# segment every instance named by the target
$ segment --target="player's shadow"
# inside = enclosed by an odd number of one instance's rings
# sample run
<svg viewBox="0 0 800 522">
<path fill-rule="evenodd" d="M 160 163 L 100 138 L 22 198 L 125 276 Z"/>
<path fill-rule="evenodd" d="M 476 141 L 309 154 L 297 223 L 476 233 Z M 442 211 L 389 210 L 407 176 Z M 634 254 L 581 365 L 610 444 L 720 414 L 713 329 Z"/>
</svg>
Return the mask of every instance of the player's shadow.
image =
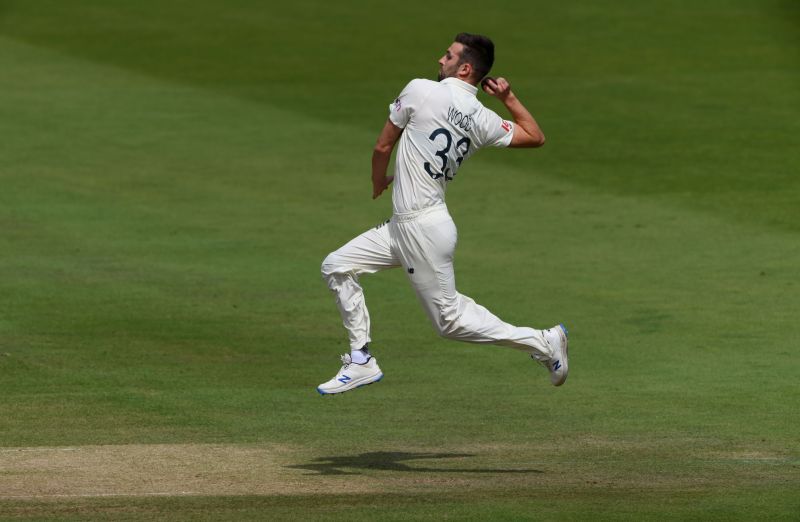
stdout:
<svg viewBox="0 0 800 522">
<path fill-rule="evenodd" d="M 474 454 L 444 453 L 394 452 L 371 452 L 350 456 L 344 456 L 322 457 L 315 459 L 309 463 L 286 466 L 287 468 L 308 470 L 320 475 L 357 475 L 362 473 L 352 470 L 374 470 L 425 473 L 515 473 L 519 474 L 534 473 L 542 473 L 542 470 L 530 469 L 507 469 L 464 467 L 429 467 L 406 464 L 407 461 L 461 458 L 474 457 Z"/>
</svg>

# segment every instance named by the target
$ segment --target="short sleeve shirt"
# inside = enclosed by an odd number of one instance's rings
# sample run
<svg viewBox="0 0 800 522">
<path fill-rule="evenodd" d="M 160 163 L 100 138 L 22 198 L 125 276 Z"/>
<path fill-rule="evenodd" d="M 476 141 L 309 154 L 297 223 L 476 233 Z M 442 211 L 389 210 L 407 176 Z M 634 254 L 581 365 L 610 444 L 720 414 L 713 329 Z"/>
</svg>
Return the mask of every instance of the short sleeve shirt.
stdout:
<svg viewBox="0 0 800 522">
<path fill-rule="evenodd" d="M 447 182 L 452 181 L 462 163 L 479 149 L 486 147 L 506 147 L 510 144 L 514 130 L 513 122 L 505 120 L 482 104 L 476 97 L 477 87 L 454 78 L 448 78 L 438 82 L 422 79 L 412 80 L 389 107 L 389 117 L 393 124 L 404 130 L 398 144 L 395 167 L 392 198 L 394 213 L 405 213 L 420 210 L 443 202 Z"/>
</svg>

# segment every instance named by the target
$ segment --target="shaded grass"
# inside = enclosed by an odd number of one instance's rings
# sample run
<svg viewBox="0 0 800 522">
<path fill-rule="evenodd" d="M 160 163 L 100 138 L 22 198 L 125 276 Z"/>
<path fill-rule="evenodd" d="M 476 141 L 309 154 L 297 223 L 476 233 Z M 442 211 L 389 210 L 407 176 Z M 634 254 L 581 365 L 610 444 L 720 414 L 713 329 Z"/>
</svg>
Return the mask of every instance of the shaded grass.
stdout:
<svg viewBox="0 0 800 522">
<path fill-rule="evenodd" d="M 412 495 L 364 495 L 355 502 L 352 495 L 307 497 L 303 496 L 182 498 L 156 499 L 96 499 L 50 503 L 12 502 L 0 507 L 1 514 L 23 520 L 44 517 L 61 520 L 138 520 L 175 517 L 188 520 L 261 520 L 268 518 L 315 520 L 337 520 L 372 519 L 377 512 L 385 520 L 482 520 L 490 519 L 519 520 L 572 520 L 590 518 L 594 520 L 683 520 L 694 517 L 701 505 L 704 520 L 750 520 L 749 510 L 758 511 L 763 519 L 778 520 L 793 520 L 800 506 L 791 499 L 791 488 L 762 488 L 757 486 L 746 492 L 734 495 L 724 491 L 701 492 L 685 491 L 644 494 L 640 491 L 594 486 L 581 491 L 493 491 L 484 495 L 462 494 Z"/>
</svg>

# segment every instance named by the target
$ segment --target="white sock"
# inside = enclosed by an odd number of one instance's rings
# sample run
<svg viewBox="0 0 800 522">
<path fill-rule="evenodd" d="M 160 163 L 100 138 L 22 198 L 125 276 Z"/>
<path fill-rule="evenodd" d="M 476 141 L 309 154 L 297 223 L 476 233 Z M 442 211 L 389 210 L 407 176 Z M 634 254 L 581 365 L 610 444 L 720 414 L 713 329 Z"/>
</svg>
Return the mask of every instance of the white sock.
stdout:
<svg viewBox="0 0 800 522">
<path fill-rule="evenodd" d="M 351 359 L 353 363 L 358 364 L 364 364 L 369 360 L 370 356 L 368 350 L 365 348 L 361 348 L 363 349 L 351 350 Z"/>
</svg>

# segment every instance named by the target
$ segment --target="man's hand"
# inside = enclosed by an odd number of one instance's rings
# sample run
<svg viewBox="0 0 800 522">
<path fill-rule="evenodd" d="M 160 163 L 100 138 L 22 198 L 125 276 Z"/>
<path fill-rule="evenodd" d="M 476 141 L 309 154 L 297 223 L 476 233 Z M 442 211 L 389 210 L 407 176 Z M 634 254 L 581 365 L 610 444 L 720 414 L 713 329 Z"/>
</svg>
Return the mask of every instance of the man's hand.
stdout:
<svg viewBox="0 0 800 522">
<path fill-rule="evenodd" d="M 545 142 L 545 137 L 536 121 L 527 109 L 516 97 L 512 92 L 509 82 L 501 77 L 496 78 L 486 77 L 480 82 L 484 92 L 499 99 L 509 111 L 516 125 L 509 147 L 541 147 Z"/>
<path fill-rule="evenodd" d="M 381 195 L 388 187 L 392 183 L 394 176 L 385 176 L 382 181 L 378 181 L 376 182 L 373 178 L 373 194 L 372 199 L 375 199 Z"/>
<path fill-rule="evenodd" d="M 496 97 L 502 101 L 505 101 L 507 97 L 511 94 L 511 88 L 509 82 L 505 79 L 501 77 L 496 78 L 488 77 L 488 76 L 482 80 L 481 85 L 484 91 L 485 92 L 490 95 Z"/>
</svg>

